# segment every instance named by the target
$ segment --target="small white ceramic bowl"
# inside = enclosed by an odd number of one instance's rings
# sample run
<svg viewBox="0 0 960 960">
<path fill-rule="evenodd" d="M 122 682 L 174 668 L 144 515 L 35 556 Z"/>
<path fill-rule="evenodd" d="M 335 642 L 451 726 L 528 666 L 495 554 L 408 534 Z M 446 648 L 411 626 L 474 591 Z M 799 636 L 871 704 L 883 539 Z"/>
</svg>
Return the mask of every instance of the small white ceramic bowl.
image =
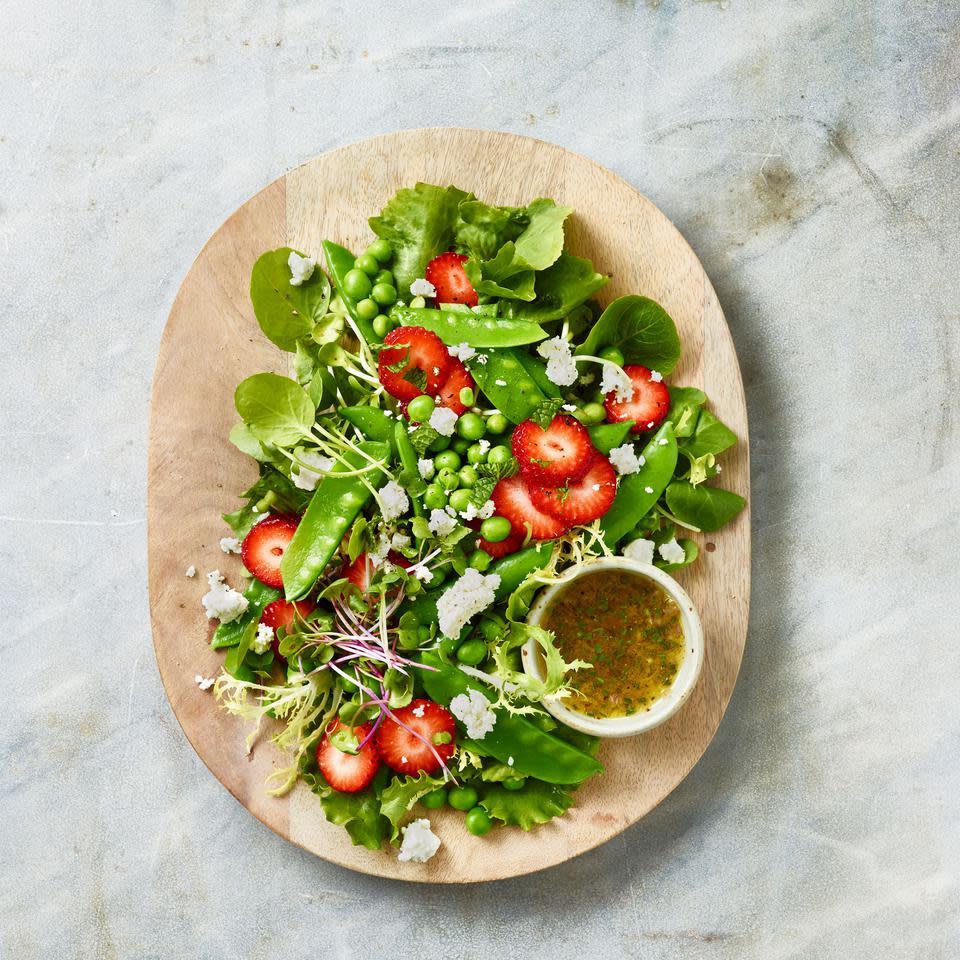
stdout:
<svg viewBox="0 0 960 960">
<path fill-rule="evenodd" d="M 671 687 L 646 710 L 622 717 L 597 718 L 575 711 L 564 705 L 563 698 L 545 698 L 543 705 L 557 720 L 581 732 L 602 737 L 624 737 L 643 733 L 661 724 L 679 710 L 689 697 L 701 672 L 704 655 L 704 641 L 701 623 L 692 601 L 676 580 L 653 565 L 643 564 L 621 556 L 593 560 L 570 569 L 557 582 L 542 590 L 532 607 L 527 619 L 531 624 L 538 625 L 552 599 L 579 577 L 602 570 L 619 570 L 626 576 L 643 576 L 657 583 L 677 604 L 681 611 L 683 632 L 686 644 L 684 659 Z M 529 640 L 522 649 L 522 662 L 526 673 L 539 679 L 543 679 L 543 662 L 535 641 Z"/>
</svg>

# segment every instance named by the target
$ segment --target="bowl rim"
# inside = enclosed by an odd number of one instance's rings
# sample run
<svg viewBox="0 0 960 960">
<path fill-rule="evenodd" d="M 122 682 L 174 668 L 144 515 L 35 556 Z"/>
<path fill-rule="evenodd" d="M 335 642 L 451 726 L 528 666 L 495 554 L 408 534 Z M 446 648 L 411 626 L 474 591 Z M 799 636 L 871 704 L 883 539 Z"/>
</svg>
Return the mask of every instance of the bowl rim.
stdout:
<svg viewBox="0 0 960 960">
<path fill-rule="evenodd" d="M 545 697 L 541 705 L 556 719 L 577 731 L 601 737 L 617 738 L 637 735 L 657 727 L 671 717 L 687 702 L 700 676 L 704 659 L 704 639 L 701 621 L 692 600 L 683 588 L 672 576 L 655 566 L 620 556 L 591 559 L 570 568 L 563 575 L 540 592 L 528 613 L 527 622 L 533 625 L 539 624 L 548 606 L 561 590 L 580 577 L 599 570 L 618 570 L 645 577 L 657 583 L 680 606 L 684 638 L 687 648 L 682 665 L 668 691 L 644 711 L 621 717 L 598 718 L 570 709 L 557 697 Z M 543 678 L 536 640 L 530 637 L 520 651 L 524 672 L 537 679 Z"/>
</svg>

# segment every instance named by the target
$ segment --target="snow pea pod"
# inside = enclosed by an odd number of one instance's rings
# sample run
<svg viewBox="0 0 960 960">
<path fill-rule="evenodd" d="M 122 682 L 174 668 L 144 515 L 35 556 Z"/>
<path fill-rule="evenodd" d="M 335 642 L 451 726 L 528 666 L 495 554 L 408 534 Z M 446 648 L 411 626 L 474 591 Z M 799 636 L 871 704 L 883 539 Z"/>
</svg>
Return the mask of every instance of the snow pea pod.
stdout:
<svg viewBox="0 0 960 960">
<path fill-rule="evenodd" d="M 211 640 L 211 648 L 218 649 L 236 646 L 248 625 L 254 621 L 259 622 L 263 607 L 280 597 L 280 591 L 253 578 L 243 593 L 249 603 L 247 608 L 242 616 L 231 622 L 219 624 L 214 633 Z"/>
<path fill-rule="evenodd" d="M 623 422 L 596 425 L 587 428 L 594 446 L 599 452 L 605 455 L 609 454 L 612 449 L 624 443 L 631 428 L 634 424 L 634 420 L 622 421 Z"/>
<path fill-rule="evenodd" d="M 547 377 L 545 364 L 525 351 L 512 351 L 527 373 L 547 397 L 562 398 L 561 389 Z"/>
<path fill-rule="evenodd" d="M 528 720 L 500 708 L 495 710 L 496 720 L 494 727 L 480 741 L 485 752 L 502 763 L 509 763 L 518 776 L 531 776 L 549 783 L 564 784 L 577 784 L 604 769 L 596 759 L 563 740 L 540 729 Z M 444 664 L 434 651 L 426 651 L 420 656 L 423 663 L 436 669 L 422 671 L 422 680 L 427 693 L 435 702 L 448 706 L 453 697 L 473 689 L 478 690 L 491 700 L 496 699 L 489 686 L 469 677 L 457 668 Z"/>
<path fill-rule="evenodd" d="M 514 352 L 509 350 L 499 350 L 492 353 L 479 355 L 468 362 L 470 371 L 482 391 L 496 408 L 512 423 L 518 424 L 529 418 L 539 404 L 547 397 L 517 358 Z M 479 356 L 486 356 L 486 362 L 479 362 Z"/>
<path fill-rule="evenodd" d="M 464 342 L 474 347 L 505 347 L 529 344 L 543 339 L 548 335 L 538 324 L 523 320 L 481 315 L 468 309 L 464 311 L 413 307 L 397 305 L 392 308 L 390 317 L 401 326 L 419 326 L 436 333 L 445 344 L 453 346 Z"/>
<path fill-rule="evenodd" d="M 337 477 L 336 473 L 361 468 L 370 462 L 358 453 L 351 451 L 344 454 L 331 473 L 321 479 L 289 545 L 284 553 L 281 563 L 281 573 L 287 600 L 301 599 L 310 591 L 338 547 L 351 524 L 373 494 L 363 480 L 377 487 L 385 481 L 382 471 L 372 471 L 362 476 Z M 357 444 L 358 449 L 375 459 L 387 462 L 390 456 L 390 446 L 386 443 L 365 441 Z"/>
<path fill-rule="evenodd" d="M 552 554 L 552 544 L 545 543 L 537 546 L 531 546 L 495 561 L 488 570 L 487 574 L 498 574 L 502 579 L 495 591 L 496 601 L 503 600 L 516 590 L 529 574 L 546 566 L 550 561 Z"/>
<path fill-rule="evenodd" d="M 605 542 L 612 549 L 623 536 L 635 527 L 642 517 L 651 510 L 672 478 L 678 455 L 678 450 L 672 424 L 667 420 L 651 439 L 642 452 L 645 462 L 638 472 L 622 478 L 613 504 L 600 521 Z"/>
<path fill-rule="evenodd" d="M 393 446 L 399 458 L 403 471 L 408 473 L 419 478 L 418 463 L 418 456 L 410 439 L 406 421 L 398 417 L 393 425 Z M 424 515 L 424 508 L 420 496 L 411 496 L 414 515 L 419 516 Z"/>
<path fill-rule="evenodd" d="M 377 343 L 380 339 L 374 332 L 371 321 L 365 320 L 359 316 L 355 300 L 347 295 L 344 288 L 344 278 L 348 272 L 354 268 L 356 259 L 349 250 L 331 241 L 324 240 L 321 244 L 327 266 L 327 273 L 335 290 L 343 302 L 351 318 L 363 336 L 367 343 Z"/>
<path fill-rule="evenodd" d="M 394 428 L 397 421 L 378 408 L 367 406 L 347 406 L 340 408 L 338 412 L 349 422 L 355 426 L 369 440 L 389 443 L 396 453 Z"/>
</svg>

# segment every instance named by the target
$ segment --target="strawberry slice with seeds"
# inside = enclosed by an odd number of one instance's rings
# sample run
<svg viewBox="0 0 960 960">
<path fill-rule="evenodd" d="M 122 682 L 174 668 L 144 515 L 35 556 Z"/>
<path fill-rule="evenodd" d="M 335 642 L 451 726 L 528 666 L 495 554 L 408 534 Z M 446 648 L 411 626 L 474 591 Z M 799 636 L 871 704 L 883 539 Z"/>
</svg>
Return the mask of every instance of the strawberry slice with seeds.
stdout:
<svg viewBox="0 0 960 960">
<path fill-rule="evenodd" d="M 390 331 L 384 339 L 385 348 L 380 351 L 378 366 L 379 379 L 387 391 L 396 399 L 407 402 L 424 393 L 435 396 L 447 376 L 452 358 L 446 347 L 437 335 L 421 327 L 403 326 Z"/>
<path fill-rule="evenodd" d="M 499 481 L 492 494 L 496 512 L 509 520 L 514 534 L 524 541 L 529 537 L 535 540 L 544 540 L 557 538 L 566 532 L 567 525 L 559 518 L 538 508 L 531 498 L 530 488 L 522 475 L 519 474 Z"/>
<path fill-rule="evenodd" d="M 586 470 L 595 451 L 586 428 L 571 416 L 557 415 L 545 430 L 529 419 L 518 425 L 512 436 L 512 452 L 518 461 L 521 473 L 532 483 L 553 488 L 561 486 L 569 479 L 578 479 Z"/>
<path fill-rule="evenodd" d="M 364 789 L 370 784 L 381 765 L 381 759 L 372 739 L 365 744 L 356 755 L 342 752 L 329 738 L 344 726 L 339 720 L 335 720 L 327 729 L 317 748 L 317 760 L 320 771 L 330 786 L 335 790 L 345 793 L 355 793 Z M 352 732 L 359 744 L 369 735 L 371 729 L 370 724 L 353 727 Z"/>
<path fill-rule="evenodd" d="M 440 386 L 437 396 L 439 404 L 452 410 L 459 415 L 466 411 L 467 407 L 460 399 L 460 391 L 464 388 L 475 389 L 475 381 L 464 364 L 457 358 L 451 358 L 450 369 L 446 379 Z"/>
<path fill-rule="evenodd" d="M 365 552 L 360 552 L 353 562 L 346 563 L 341 569 L 340 575 L 356 586 L 364 595 L 368 592 L 374 569 Z"/>
<path fill-rule="evenodd" d="M 626 401 L 618 401 L 614 390 L 605 395 L 604 403 L 608 422 L 636 421 L 630 432 L 638 433 L 656 430 L 665 419 L 669 410 L 670 401 L 668 389 L 665 383 L 651 379 L 652 373 L 648 368 L 640 365 L 629 365 L 622 368 L 632 381 L 634 387 L 632 397 Z"/>
<path fill-rule="evenodd" d="M 274 637 L 271 643 L 275 655 L 283 659 L 279 651 L 280 638 L 277 634 L 278 628 L 283 627 L 286 633 L 291 632 L 297 620 L 304 621 L 313 611 L 316 607 L 312 602 L 304 600 L 294 602 L 278 599 L 265 606 L 261 615 L 260 622 L 274 629 Z"/>
<path fill-rule="evenodd" d="M 278 589 L 283 587 L 280 565 L 285 551 L 296 531 L 299 522 L 298 518 L 287 516 L 271 516 L 253 527 L 246 536 L 241 546 L 241 560 L 248 571 L 259 580 L 267 585 Z"/>
<path fill-rule="evenodd" d="M 377 749 L 384 763 L 394 771 L 402 774 L 415 775 L 421 772 L 434 773 L 453 756 L 455 745 L 455 722 L 451 713 L 441 705 L 426 699 L 415 699 L 407 706 L 393 711 L 393 717 L 386 717 L 381 724 L 375 737 Z"/>
<path fill-rule="evenodd" d="M 583 477 L 558 489 L 552 489 L 530 486 L 530 498 L 538 508 L 555 516 L 570 526 L 589 523 L 603 516 L 609 509 L 616 495 L 617 485 L 616 472 L 608 460 L 600 454 L 596 454 Z"/>
<path fill-rule="evenodd" d="M 478 295 L 469 280 L 463 265 L 468 258 L 464 255 L 447 251 L 431 260 L 425 269 L 425 277 L 436 289 L 436 303 L 461 303 L 472 307 L 478 305 Z"/>
</svg>

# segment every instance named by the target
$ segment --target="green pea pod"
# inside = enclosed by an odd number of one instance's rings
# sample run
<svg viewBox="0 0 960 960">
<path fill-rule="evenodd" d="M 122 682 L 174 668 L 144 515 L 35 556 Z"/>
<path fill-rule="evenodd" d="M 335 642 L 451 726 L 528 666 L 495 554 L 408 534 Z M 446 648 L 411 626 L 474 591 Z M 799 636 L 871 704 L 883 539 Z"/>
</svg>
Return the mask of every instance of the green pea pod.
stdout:
<svg viewBox="0 0 960 960">
<path fill-rule="evenodd" d="M 485 753 L 502 763 L 509 763 L 518 776 L 531 776 L 549 783 L 562 784 L 576 784 L 603 770 L 603 766 L 593 757 L 552 734 L 543 731 L 524 717 L 515 715 L 502 708 L 497 708 L 495 726 L 481 740 Z M 495 699 L 488 686 L 469 677 L 457 668 L 446 665 L 433 650 L 421 654 L 422 663 L 437 669 L 421 671 L 425 691 L 435 702 L 448 706 L 453 697 L 473 689 L 481 691 L 488 699 Z"/>
<path fill-rule="evenodd" d="M 468 363 L 471 373 L 482 391 L 496 408 L 512 423 L 518 424 L 527 419 L 546 396 L 511 350 L 499 350 L 495 352 L 479 355 L 487 357 L 486 362 L 479 362 L 479 357 L 475 358 Z"/>
<path fill-rule="evenodd" d="M 346 294 L 344 287 L 344 277 L 355 265 L 355 257 L 349 250 L 331 241 L 324 240 L 321 244 L 327 266 L 327 273 L 335 290 L 342 300 L 350 316 L 365 339 L 369 343 L 377 343 L 380 339 L 374 332 L 370 321 L 361 319 L 357 312 L 356 302 Z"/>
<path fill-rule="evenodd" d="M 537 546 L 531 546 L 495 561 L 488 570 L 488 574 L 496 574 L 501 577 L 501 581 L 495 592 L 496 600 L 500 602 L 516 590 L 529 574 L 546 566 L 550 561 L 552 554 L 552 545 L 545 543 Z"/>
<path fill-rule="evenodd" d="M 259 622 L 262 611 L 266 605 L 280 597 L 280 591 L 263 583 L 256 579 L 252 579 L 244 591 L 244 595 L 248 601 L 248 607 L 242 616 L 232 622 L 219 624 L 214 633 L 211 640 L 211 648 L 218 649 L 237 646 L 244 631 L 251 622 Z"/>
<path fill-rule="evenodd" d="M 529 344 L 543 339 L 548 335 L 538 324 L 523 320 L 502 318 L 474 313 L 471 309 L 463 310 L 420 308 L 397 305 L 392 308 L 390 316 L 398 325 L 423 327 L 437 334 L 444 343 L 453 346 L 464 342 L 474 347 L 505 347 Z"/>
<path fill-rule="evenodd" d="M 652 509 L 671 480 L 678 456 L 678 449 L 671 422 L 666 421 L 654 435 L 642 452 L 645 461 L 639 472 L 625 476 L 621 481 L 613 504 L 601 520 L 604 539 L 610 549 Z"/>
<path fill-rule="evenodd" d="M 594 446 L 599 452 L 605 455 L 609 454 L 611 450 L 624 443 L 634 423 L 633 419 L 621 422 L 591 426 L 587 428 Z"/>
<path fill-rule="evenodd" d="M 562 398 L 561 389 L 546 376 L 546 365 L 542 362 L 525 351 L 518 350 L 512 352 L 530 377 L 547 397 L 556 398 Z"/>
<path fill-rule="evenodd" d="M 368 460 L 353 451 L 343 454 L 343 461 L 335 466 L 333 472 L 320 480 L 304 515 L 282 558 L 281 573 L 287 600 L 296 600 L 305 596 L 311 589 L 338 547 L 350 526 L 372 494 L 363 479 L 375 486 L 381 485 L 386 478 L 379 469 L 363 475 L 339 478 L 334 474 L 367 466 Z M 375 459 L 388 462 L 391 448 L 385 443 L 365 441 L 357 445 L 359 449 Z"/>
<path fill-rule="evenodd" d="M 388 443 L 395 452 L 394 428 L 397 423 L 396 419 L 387 415 L 384 411 L 378 408 L 367 406 L 349 406 L 340 408 L 338 412 L 349 422 L 358 428 L 363 435 L 369 440 Z"/>
<path fill-rule="evenodd" d="M 418 467 L 418 457 L 415 449 L 412 444 L 405 419 L 397 418 L 393 426 L 393 444 L 404 471 L 419 476 Z M 424 515 L 424 509 L 420 497 L 411 496 L 414 513 L 418 517 Z"/>
</svg>

